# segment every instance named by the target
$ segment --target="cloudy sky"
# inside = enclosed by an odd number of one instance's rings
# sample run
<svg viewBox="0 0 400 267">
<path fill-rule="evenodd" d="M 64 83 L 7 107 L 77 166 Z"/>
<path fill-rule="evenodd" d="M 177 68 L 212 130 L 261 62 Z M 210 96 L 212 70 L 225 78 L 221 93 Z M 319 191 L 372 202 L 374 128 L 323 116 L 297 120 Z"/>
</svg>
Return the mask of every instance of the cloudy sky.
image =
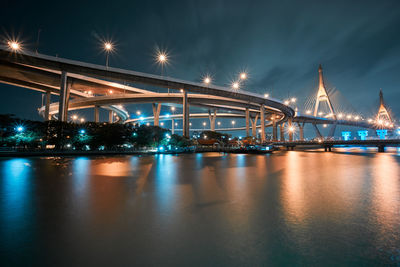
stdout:
<svg viewBox="0 0 400 267">
<path fill-rule="evenodd" d="M 198 82 L 205 73 L 211 73 L 215 84 L 228 85 L 242 69 L 248 71 L 249 79 L 244 89 L 260 93 L 267 92 L 279 100 L 294 96 L 299 99 L 299 107 L 308 102 L 316 92 L 318 64 L 322 64 L 327 84 L 333 96 L 335 104 L 340 110 L 352 110 L 369 115 L 377 110 L 379 88 L 383 89 L 385 99 L 395 115 L 400 116 L 400 0 L 358 1 L 211 1 L 99 1 L 19 1 L 3 0 L 0 12 L 1 37 L 3 41 L 9 36 L 17 36 L 25 45 L 27 49 L 35 50 L 38 30 L 40 29 L 39 53 L 94 63 L 104 64 L 105 57 L 101 50 L 100 40 L 111 39 L 116 45 L 116 53 L 110 57 L 110 66 L 157 74 L 161 71 L 154 62 L 154 51 L 157 46 L 168 51 L 171 64 L 165 69 L 166 75 Z M 39 120 L 36 110 L 41 104 L 41 93 L 0 84 L 0 113 L 13 113 L 20 117 Z"/>
</svg>

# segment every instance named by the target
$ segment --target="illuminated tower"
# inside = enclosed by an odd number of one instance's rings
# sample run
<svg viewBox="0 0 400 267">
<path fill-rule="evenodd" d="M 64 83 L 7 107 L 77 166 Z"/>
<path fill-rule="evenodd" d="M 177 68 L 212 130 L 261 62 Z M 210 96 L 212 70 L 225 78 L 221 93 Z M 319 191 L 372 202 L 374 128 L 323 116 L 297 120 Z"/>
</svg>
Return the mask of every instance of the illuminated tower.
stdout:
<svg viewBox="0 0 400 267">
<path fill-rule="evenodd" d="M 392 124 L 393 123 L 390 115 L 384 103 L 383 97 L 383 93 L 381 88 L 380 91 L 379 96 L 380 100 L 380 104 L 376 120 L 379 121 L 383 121 L 383 122 Z"/>
<path fill-rule="evenodd" d="M 323 76 L 322 67 L 320 64 L 318 69 L 319 75 L 319 85 L 314 112 L 313 116 L 317 116 L 318 112 L 318 108 L 321 101 L 325 101 L 327 104 L 334 119 L 336 119 L 336 115 L 334 111 L 333 107 L 326 90 L 324 83 Z"/>
</svg>

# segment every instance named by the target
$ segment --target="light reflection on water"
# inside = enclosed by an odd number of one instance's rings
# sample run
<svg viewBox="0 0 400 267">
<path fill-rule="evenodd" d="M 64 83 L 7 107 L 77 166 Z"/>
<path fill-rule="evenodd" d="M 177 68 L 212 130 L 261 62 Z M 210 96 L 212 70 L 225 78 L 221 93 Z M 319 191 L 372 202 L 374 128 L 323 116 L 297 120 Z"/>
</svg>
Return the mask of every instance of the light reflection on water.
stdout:
<svg viewBox="0 0 400 267">
<path fill-rule="evenodd" d="M 2 237 L 0 247 L 7 260 L 18 264 L 38 264 L 41 258 L 47 258 L 52 265 L 157 265 L 161 264 L 182 265 L 360 265 L 400 264 L 400 159 L 396 150 L 391 153 L 371 153 L 365 150 L 341 149 L 333 153 L 288 151 L 266 155 L 241 155 L 212 153 L 179 155 L 169 155 L 56 159 L 46 158 L 18 159 L 5 159 L 0 161 L 0 215 Z"/>
</svg>

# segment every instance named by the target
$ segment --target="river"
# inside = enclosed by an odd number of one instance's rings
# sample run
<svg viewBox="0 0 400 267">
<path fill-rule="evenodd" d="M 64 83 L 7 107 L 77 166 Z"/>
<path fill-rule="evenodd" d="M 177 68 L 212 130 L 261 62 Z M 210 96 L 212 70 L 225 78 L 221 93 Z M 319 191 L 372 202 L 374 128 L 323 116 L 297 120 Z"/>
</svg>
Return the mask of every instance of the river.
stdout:
<svg viewBox="0 0 400 267">
<path fill-rule="evenodd" d="M 173 155 L 92 157 L 48 158 L 0 158 L 0 247 L 2 266 L 134 266 L 164 265 L 207 266 L 261 266 L 287 266 L 304 265 L 323 266 L 400 265 L 400 152 L 396 150 L 386 153 L 355 149 L 339 149 L 334 152 L 312 151 L 297 151 L 277 152 L 271 155 L 249 155 L 213 153 Z"/>
</svg>

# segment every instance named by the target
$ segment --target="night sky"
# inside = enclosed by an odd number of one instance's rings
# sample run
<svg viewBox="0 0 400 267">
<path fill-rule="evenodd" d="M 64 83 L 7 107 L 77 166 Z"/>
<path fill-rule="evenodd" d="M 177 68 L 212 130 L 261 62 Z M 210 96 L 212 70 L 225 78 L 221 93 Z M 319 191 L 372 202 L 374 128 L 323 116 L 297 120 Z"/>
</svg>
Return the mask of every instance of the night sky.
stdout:
<svg viewBox="0 0 400 267">
<path fill-rule="evenodd" d="M 191 81 L 200 81 L 203 74 L 210 73 L 215 84 L 228 85 L 242 69 L 248 71 L 249 79 L 244 89 L 263 94 L 267 92 L 276 98 L 284 100 L 289 97 L 298 97 L 300 108 L 316 93 L 318 64 L 322 64 L 327 85 L 333 95 L 335 105 L 342 110 L 356 111 L 370 116 L 377 111 L 379 88 L 383 89 L 386 102 L 396 116 L 400 115 L 400 1 L 240 1 L 94 1 L 90 3 L 67 1 L 25 1 L 3 0 L 0 9 L 1 36 L 4 42 L 8 36 L 17 36 L 26 49 L 35 50 L 38 30 L 41 29 L 38 49 L 40 53 L 99 64 L 105 64 L 105 57 L 101 49 L 101 40 L 112 40 L 116 45 L 116 53 L 110 57 L 110 66 L 150 73 L 160 74 L 160 70 L 154 62 L 154 51 L 157 46 L 167 50 L 171 63 L 163 74 Z M 30 119 L 41 119 L 35 110 L 41 105 L 41 94 L 30 90 L 0 84 L 0 113 L 13 113 L 20 117 Z M 135 107 L 129 107 L 132 113 Z"/>
</svg>

